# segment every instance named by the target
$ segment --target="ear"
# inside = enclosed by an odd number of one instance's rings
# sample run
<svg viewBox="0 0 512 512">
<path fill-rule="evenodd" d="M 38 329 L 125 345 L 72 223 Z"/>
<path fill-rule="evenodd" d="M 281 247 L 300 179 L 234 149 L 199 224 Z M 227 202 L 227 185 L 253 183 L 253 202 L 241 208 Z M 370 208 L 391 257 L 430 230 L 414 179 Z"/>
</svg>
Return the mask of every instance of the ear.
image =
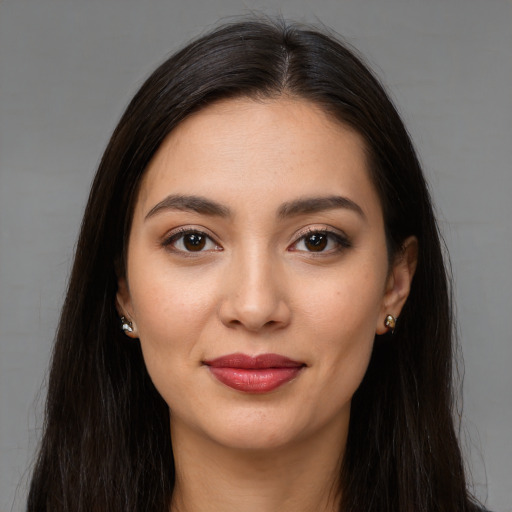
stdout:
<svg viewBox="0 0 512 512">
<path fill-rule="evenodd" d="M 376 334 L 383 334 L 388 332 L 389 328 L 385 324 L 385 319 L 387 315 L 391 315 L 396 318 L 398 318 L 409 294 L 413 277 L 416 269 L 418 257 L 418 241 L 416 237 L 412 236 L 405 240 L 394 261 L 387 280 L 385 292 L 383 298 L 381 310 L 376 328 Z"/>
<path fill-rule="evenodd" d="M 118 290 L 116 296 L 116 308 L 120 317 L 124 317 L 132 325 L 132 332 L 125 331 L 126 335 L 132 338 L 138 338 L 138 334 L 134 316 L 128 284 L 125 277 L 118 278 Z"/>
</svg>

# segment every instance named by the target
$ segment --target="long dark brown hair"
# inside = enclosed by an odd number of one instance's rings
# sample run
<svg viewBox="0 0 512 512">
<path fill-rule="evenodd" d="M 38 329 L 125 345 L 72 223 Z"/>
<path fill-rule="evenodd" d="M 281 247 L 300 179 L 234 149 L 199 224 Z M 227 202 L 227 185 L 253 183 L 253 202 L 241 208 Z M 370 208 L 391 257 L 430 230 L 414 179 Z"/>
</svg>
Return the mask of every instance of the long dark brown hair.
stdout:
<svg viewBox="0 0 512 512">
<path fill-rule="evenodd" d="M 96 175 L 85 212 L 74 263 L 56 339 L 49 379 L 44 432 L 29 494 L 28 511 L 77 512 L 168 511 L 174 486 L 173 452 L 170 439 L 168 407 L 151 382 L 138 343 L 128 340 L 121 332 L 115 304 L 118 276 L 124 273 L 124 256 L 138 187 L 146 167 L 166 136 L 187 116 L 220 99 L 236 97 L 271 98 L 286 94 L 313 102 L 341 122 L 351 126 L 366 140 L 371 175 L 383 208 L 389 256 L 396 256 L 405 238 L 413 234 L 419 239 L 419 260 L 411 291 L 394 333 L 376 338 L 369 368 L 352 401 L 349 435 L 340 478 L 342 493 L 341 511 L 350 512 L 459 512 L 475 510 L 465 484 L 464 468 L 454 426 L 452 313 L 450 289 L 438 231 L 427 187 L 412 142 L 397 112 L 378 80 L 347 45 L 322 31 L 279 21 L 252 19 L 226 24 L 193 42 L 163 63 L 147 80 L 131 102 L 111 138 Z"/>
</svg>

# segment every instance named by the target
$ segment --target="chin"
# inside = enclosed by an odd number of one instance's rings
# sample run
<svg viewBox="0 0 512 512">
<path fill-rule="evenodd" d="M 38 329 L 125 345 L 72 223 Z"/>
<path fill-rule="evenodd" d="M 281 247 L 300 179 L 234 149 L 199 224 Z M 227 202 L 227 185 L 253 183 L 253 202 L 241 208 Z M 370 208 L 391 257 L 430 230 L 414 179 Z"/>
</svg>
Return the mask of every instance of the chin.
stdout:
<svg viewBox="0 0 512 512">
<path fill-rule="evenodd" d="M 241 425 L 237 425 L 230 429 L 228 425 L 224 425 L 221 431 L 211 432 L 209 436 L 218 443 L 226 448 L 245 451 L 246 450 L 264 452 L 270 450 L 277 450 L 298 441 L 302 436 L 300 432 L 276 425 L 263 425 L 259 422 L 250 423 L 245 422 Z"/>
<path fill-rule="evenodd" d="M 245 406 L 231 407 L 227 408 L 219 406 L 213 410 L 203 410 L 200 416 L 193 415 L 176 417 L 180 415 L 171 413 L 171 432 L 178 430 L 180 438 L 192 436 L 201 444 L 212 443 L 225 449 L 259 451 L 274 450 L 285 447 L 298 441 L 306 436 L 312 425 L 308 426 L 307 418 L 286 409 L 282 406 L 273 406 L 269 408 L 267 403 L 265 407 Z"/>
</svg>

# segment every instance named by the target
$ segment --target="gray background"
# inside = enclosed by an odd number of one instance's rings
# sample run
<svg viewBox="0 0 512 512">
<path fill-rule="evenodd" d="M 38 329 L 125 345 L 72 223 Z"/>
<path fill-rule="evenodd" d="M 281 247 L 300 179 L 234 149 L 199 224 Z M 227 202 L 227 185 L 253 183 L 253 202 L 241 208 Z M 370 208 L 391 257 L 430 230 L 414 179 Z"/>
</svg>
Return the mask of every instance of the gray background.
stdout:
<svg viewBox="0 0 512 512">
<path fill-rule="evenodd" d="M 463 440 L 477 495 L 495 512 L 512 511 L 512 348 L 509 324 L 512 314 L 512 2 L 505 0 L 217 0 L 0 0 L 0 511 L 23 510 L 29 468 L 40 431 L 43 391 L 39 391 L 45 373 L 80 219 L 92 176 L 109 136 L 125 105 L 149 71 L 168 54 L 187 40 L 205 30 L 220 17 L 256 10 L 306 21 L 320 20 L 335 29 L 362 51 L 390 89 L 417 144 L 438 207 L 440 223 L 452 257 L 465 371 Z"/>
</svg>

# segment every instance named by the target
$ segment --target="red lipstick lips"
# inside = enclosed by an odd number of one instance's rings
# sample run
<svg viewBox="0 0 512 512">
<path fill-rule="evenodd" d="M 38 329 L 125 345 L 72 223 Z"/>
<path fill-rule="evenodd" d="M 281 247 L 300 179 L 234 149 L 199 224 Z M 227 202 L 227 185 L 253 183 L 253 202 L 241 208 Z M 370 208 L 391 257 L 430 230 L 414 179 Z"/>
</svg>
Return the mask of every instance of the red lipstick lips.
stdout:
<svg viewBox="0 0 512 512">
<path fill-rule="evenodd" d="M 236 390 L 251 393 L 265 393 L 273 390 L 295 378 L 306 364 L 275 354 L 264 354 L 254 357 L 238 353 L 224 356 L 211 360 L 204 361 L 214 377 L 224 384 Z"/>
</svg>

